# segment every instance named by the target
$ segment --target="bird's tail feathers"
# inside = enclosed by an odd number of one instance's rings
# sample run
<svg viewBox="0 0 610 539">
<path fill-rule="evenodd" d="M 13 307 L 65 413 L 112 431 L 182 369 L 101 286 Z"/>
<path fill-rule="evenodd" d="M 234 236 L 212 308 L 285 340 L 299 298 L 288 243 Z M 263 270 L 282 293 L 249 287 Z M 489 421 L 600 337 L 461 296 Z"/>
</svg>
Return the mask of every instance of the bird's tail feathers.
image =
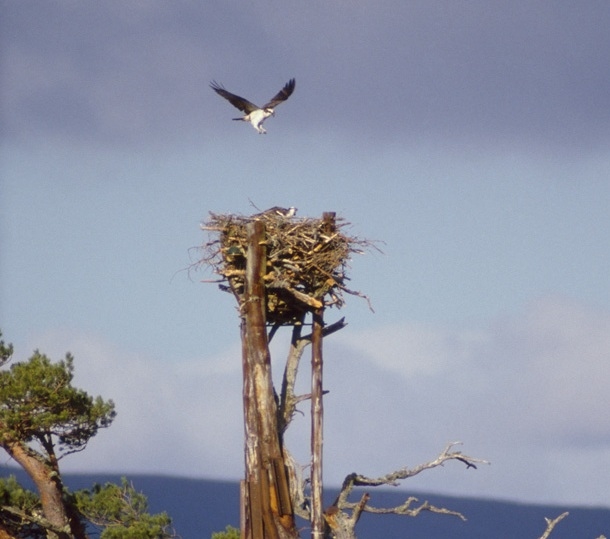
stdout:
<svg viewBox="0 0 610 539">
<path fill-rule="evenodd" d="M 238 121 L 244 121 L 246 120 L 242 117 L 238 118 L 234 118 L 231 120 Z"/>
</svg>

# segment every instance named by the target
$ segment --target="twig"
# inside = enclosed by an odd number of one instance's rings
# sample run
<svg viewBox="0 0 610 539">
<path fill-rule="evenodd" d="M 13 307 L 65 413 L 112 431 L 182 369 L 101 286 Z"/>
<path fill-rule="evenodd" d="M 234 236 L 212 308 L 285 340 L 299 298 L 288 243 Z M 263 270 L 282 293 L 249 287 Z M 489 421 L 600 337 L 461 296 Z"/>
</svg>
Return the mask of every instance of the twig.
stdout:
<svg viewBox="0 0 610 539">
<path fill-rule="evenodd" d="M 565 512 L 560 515 L 554 519 L 545 518 L 546 524 L 547 522 L 547 527 L 540 539 L 547 539 L 550 535 L 556 525 L 563 519 L 568 516 L 569 512 Z"/>
</svg>

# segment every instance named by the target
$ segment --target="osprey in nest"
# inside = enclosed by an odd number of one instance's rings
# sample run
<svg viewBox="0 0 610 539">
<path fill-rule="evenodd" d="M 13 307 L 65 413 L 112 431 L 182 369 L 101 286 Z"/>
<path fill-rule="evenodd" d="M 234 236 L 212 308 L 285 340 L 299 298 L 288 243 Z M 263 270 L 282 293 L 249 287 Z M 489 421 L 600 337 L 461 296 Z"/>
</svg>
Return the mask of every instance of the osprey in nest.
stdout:
<svg viewBox="0 0 610 539">
<path fill-rule="evenodd" d="M 229 101 L 235 107 L 246 114 L 240 118 L 233 118 L 233 120 L 244 121 L 250 122 L 253 127 L 257 130 L 259 134 L 265 134 L 266 131 L 262 125 L 267 118 L 275 114 L 274 108 L 288 99 L 295 89 L 295 79 L 293 78 L 267 103 L 261 107 L 254 104 L 246 99 L 229 92 L 221 85 L 214 81 L 210 85 L 213 90 L 221 96 Z"/>
<path fill-rule="evenodd" d="M 286 218 L 291 218 L 295 216 L 297 212 L 297 208 L 293 206 L 287 208 L 276 206 L 273 207 L 261 212 L 253 215 L 252 217 L 261 217 L 269 215 L 275 216 L 275 215 Z"/>
</svg>

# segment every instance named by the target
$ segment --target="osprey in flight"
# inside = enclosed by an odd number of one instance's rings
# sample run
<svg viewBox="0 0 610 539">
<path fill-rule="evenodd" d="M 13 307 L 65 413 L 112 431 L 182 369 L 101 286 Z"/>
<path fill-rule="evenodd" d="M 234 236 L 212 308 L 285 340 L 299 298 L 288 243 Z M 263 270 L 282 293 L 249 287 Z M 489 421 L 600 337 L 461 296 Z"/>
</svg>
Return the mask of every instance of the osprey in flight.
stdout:
<svg viewBox="0 0 610 539">
<path fill-rule="evenodd" d="M 246 99 L 229 92 L 221 85 L 214 81 L 210 85 L 213 90 L 221 96 L 226 99 L 234 106 L 246 114 L 240 118 L 233 118 L 233 120 L 244 121 L 250 122 L 253 127 L 257 130 L 259 134 L 265 134 L 266 132 L 262 125 L 267 118 L 275 114 L 274 110 L 276 106 L 287 100 L 293 92 L 295 88 L 295 79 L 293 78 L 267 103 L 263 107 L 259 107 Z"/>
</svg>

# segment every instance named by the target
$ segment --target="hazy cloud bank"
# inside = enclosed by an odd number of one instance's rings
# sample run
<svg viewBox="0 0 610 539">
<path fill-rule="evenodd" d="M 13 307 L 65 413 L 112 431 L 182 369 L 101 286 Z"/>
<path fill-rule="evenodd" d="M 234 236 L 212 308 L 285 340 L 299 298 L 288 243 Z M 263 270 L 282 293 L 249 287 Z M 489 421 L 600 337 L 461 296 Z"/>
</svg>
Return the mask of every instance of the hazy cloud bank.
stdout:
<svg viewBox="0 0 610 539">
<path fill-rule="evenodd" d="M 413 480 L 408 486 L 447 492 L 540 501 L 606 504 L 607 471 L 610 467 L 610 419 L 605 412 L 610 375 L 606 366 L 610 351 L 610 313 L 549 296 L 474 330 L 406 324 L 354 335 L 348 328 L 327 343 L 325 386 L 331 391 L 326 400 L 326 479 L 337 484 L 345 474 L 355 470 L 374 475 L 433 458 L 448 441 L 465 441 L 464 452 L 491 460 L 492 466 L 473 471 L 454 467 Z M 123 353 L 96 337 L 65 334 L 41 335 L 37 346 L 58 358 L 65 349 L 76 354 L 76 383 L 92 393 L 115 399 L 119 414 L 109 431 L 100 432 L 85 452 L 65 460 L 66 469 L 84 468 L 125 472 L 153 472 L 193 476 L 238 478 L 242 469 L 241 377 L 238 345 L 221 357 L 168 362 Z M 307 459 L 307 405 L 302 406 L 305 416 L 296 416 L 287 443 L 301 459 Z M 301 371 L 306 388 L 308 376 L 306 362 Z M 283 362 L 283 354 L 276 354 L 275 362 Z"/>
</svg>

